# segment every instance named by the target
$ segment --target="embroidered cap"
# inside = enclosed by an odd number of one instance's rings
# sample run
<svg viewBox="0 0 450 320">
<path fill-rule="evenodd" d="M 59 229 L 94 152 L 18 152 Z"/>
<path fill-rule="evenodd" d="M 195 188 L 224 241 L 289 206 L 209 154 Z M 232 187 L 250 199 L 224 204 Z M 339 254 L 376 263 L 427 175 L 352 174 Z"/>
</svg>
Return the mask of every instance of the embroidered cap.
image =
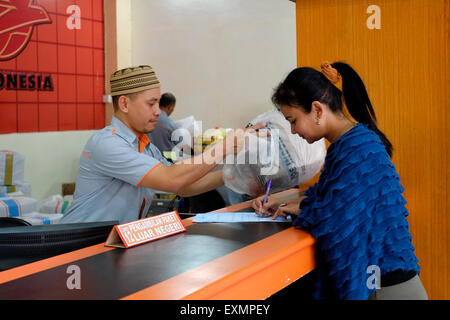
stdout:
<svg viewBox="0 0 450 320">
<path fill-rule="evenodd" d="M 111 96 L 114 96 L 127 94 L 134 93 L 154 88 L 160 88 L 160 83 L 154 71 L 151 66 L 145 65 L 136 67 L 131 67 L 119 70 L 113 73 L 110 80 L 111 88 Z"/>
</svg>

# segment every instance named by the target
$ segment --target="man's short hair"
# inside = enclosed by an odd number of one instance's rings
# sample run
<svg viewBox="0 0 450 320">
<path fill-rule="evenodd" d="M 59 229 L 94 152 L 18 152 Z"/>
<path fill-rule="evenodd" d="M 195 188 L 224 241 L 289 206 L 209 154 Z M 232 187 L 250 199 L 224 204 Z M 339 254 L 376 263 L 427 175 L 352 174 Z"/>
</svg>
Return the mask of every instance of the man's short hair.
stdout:
<svg viewBox="0 0 450 320">
<path fill-rule="evenodd" d="M 172 105 L 175 105 L 176 101 L 176 100 L 175 96 L 171 93 L 167 92 L 162 94 L 160 99 L 159 106 L 165 108 L 163 107 L 168 107 Z"/>
<path fill-rule="evenodd" d="M 119 108 L 118 103 L 118 101 L 121 95 L 115 95 L 117 96 L 112 96 L 112 100 L 113 106 L 114 111 L 117 112 Z M 140 92 L 136 92 L 138 93 L 123 94 L 123 96 L 125 96 L 129 98 L 130 100 L 134 100 L 135 98 Z"/>
</svg>

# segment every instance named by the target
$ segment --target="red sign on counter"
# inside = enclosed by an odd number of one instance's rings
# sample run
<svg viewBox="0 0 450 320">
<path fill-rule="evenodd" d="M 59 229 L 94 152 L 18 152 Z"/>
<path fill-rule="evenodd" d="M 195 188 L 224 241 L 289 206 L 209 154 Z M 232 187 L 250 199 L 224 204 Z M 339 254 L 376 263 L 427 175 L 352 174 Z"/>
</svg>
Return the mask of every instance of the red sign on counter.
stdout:
<svg viewBox="0 0 450 320">
<path fill-rule="evenodd" d="M 127 248 L 141 244 L 178 233 L 186 231 L 186 230 L 177 212 L 171 212 L 152 217 L 114 226 L 106 241 L 105 246 Z"/>
</svg>

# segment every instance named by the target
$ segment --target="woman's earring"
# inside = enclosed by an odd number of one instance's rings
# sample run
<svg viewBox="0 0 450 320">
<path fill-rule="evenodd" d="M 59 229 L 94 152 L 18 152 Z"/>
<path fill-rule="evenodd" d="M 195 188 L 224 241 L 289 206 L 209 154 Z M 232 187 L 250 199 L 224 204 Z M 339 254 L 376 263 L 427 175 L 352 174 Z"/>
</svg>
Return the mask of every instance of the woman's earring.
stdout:
<svg viewBox="0 0 450 320">
<path fill-rule="evenodd" d="M 320 125 L 320 119 L 317 119 L 317 125 Z"/>
</svg>

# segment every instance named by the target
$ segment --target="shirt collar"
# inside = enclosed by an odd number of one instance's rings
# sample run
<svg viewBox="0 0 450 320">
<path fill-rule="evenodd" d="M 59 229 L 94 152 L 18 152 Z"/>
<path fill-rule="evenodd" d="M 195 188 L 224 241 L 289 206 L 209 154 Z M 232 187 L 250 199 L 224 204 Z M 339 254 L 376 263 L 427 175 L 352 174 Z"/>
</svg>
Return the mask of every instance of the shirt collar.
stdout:
<svg viewBox="0 0 450 320">
<path fill-rule="evenodd" d="M 145 148 L 150 142 L 150 141 L 147 135 L 143 133 L 138 137 L 139 141 L 139 153 L 143 153 L 142 152 Z"/>
<path fill-rule="evenodd" d="M 112 134 L 116 134 L 123 138 L 131 144 L 137 144 L 138 146 L 138 151 L 141 153 L 150 142 L 148 135 L 144 134 L 143 134 L 139 137 L 137 137 L 135 133 L 119 119 L 113 116 L 111 122 L 111 127 L 115 128 L 114 133 Z"/>
<path fill-rule="evenodd" d="M 115 128 L 114 134 L 118 135 L 127 141 L 132 144 L 138 142 L 139 140 L 135 133 L 119 119 L 114 116 L 113 115 L 111 122 L 111 127 Z"/>
</svg>

